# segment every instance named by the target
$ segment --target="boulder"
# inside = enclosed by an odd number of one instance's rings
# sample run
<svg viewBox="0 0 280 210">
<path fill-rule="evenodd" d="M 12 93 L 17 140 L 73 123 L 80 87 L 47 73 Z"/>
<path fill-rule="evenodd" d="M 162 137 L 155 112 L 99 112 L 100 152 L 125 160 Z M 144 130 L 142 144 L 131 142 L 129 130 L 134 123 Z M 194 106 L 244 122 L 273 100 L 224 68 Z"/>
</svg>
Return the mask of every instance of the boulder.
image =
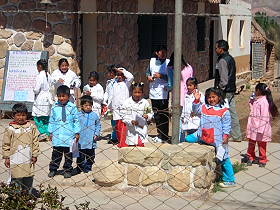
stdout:
<svg viewBox="0 0 280 210">
<path fill-rule="evenodd" d="M 142 147 L 123 147 L 125 148 L 120 148 L 119 151 L 118 155 L 119 155 L 118 159 L 120 163 L 123 162 L 132 164 L 136 164 L 140 166 L 155 166 L 159 164 L 163 157 L 163 154 L 159 151 L 156 150 L 152 148 Z"/>
<path fill-rule="evenodd" d="M 27 32 L 26 34 L 26 38 L 29 39 L 34 40 L 38 40 L 42 37 L 42 33 L 36 32 L 30 31 L 32 32 Z"/>
<path fill-rule="evenodd" d="M 0 69 L 4 67 L 5 65 L 5 57 L 4 59 L 0 59 Z"/>
<path fill-rule="evenodd" d="M 94 173 L 93 174 L 94 180 L 95 178 L 95 183 L 101 186 L 112 186 L 116 184 L 121 183 L 124 179 L 124 174 L 125 172 L 124 167 L 116 162 L 111 161 L 107 160 L 108 161 L 100 161 L 95 164 L 93 168 Z"/>
<path fill-rule="evenodd" d="M 43 50 L 43 46 L 41 41 L 35 41 L 33 48 L 33 50 L 43 51 L 41 50 Z"/>
<path fill-rule="evenodd" d="M 182 167 L 177 167 L 179 168 L 175 168 L 168 174 L 168 178 L 167 182 L 171 188 L 172 187 L 175 190 L 181 192 L 186 192 L 189 190 L 190 186 L 190 170 L 192 169 L 186 169 Z"/>
<path fill-rule="evenodd" d="M 9 48 L 9 46 L 5 40 L 0 40 L 0 59 L 3 58 L 5 58 L 7 53 L 7 51 Z"/>
<path fill-rule="evenodd" d="M 127 181 L 128 185 L 137 186 L 140 184 L 140 178 L 141 172 L 142 170 L 138 167 L 135 165 L 130 165 L 130 163 L 127 167 Z"/>
<path fill-rule="evenodd" d="M 13 32 L 9 30 L 1 29 L 0 30 L 0 39 L 6 39 L 10 38 L 13 34 Z"/>
<path fill-rule="evenodd" d="M 210 187 L 215 178 L 215 176 L 214 172 L 210 171 L 204 167 L 200 166 L 201 167 L 197 167 L 194 174 L 194 186 L 197 188 L 206 188 Z"/>
<path fill-rule="evenodd" d="M 57 52 L 62 55 L 64 56 L 71 57 L 69 56 L 74 56 L 75 54 L 75 53 L 72 46 L 70 44 L 63 42 L 65 43 L 63 43 L 59 46 L 58 47 Z"/>
<path fill-rule="evenodd" d="M 21 47 L 21 50 L 32 50 L 33 48 L 34 41 L 30 40 L 28 40 L 25 42 L 24 43 Z"/>
<path fill-rule="evenodd" d="M 53 40 L 53 44 L 58 45 L 62 44 L 64 41 L 63 37 L 58 35 L 54 35 Z"/>
<path fill-rule="evenodd" d="M 20 47 L 26 40 L 26 39 L 23 33 L 17 33 L 14 37 L 14 42 L 17 47 Z"/>
<path fill-rule="evenodd" d="M 143 169 L 143 173 L 141 181 L 142 186 L 146 186 L 157 183 L 162 183 L 166 181 L 166 174 L 163 170 L 156 166 L 148 166 Z"/>
</svg>

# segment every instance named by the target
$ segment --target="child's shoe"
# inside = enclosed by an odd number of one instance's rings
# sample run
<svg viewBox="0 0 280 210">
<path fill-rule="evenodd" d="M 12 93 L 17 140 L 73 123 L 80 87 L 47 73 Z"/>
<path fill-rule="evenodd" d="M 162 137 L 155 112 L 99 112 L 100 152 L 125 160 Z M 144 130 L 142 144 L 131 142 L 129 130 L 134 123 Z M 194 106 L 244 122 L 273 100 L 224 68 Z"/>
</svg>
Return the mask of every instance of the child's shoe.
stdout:
<svg viewBox="0 0 280 210">
<path fill-rule="evenodd" d="M 247 166 L 252 166 L 253 162 L 252 160 L 248 160 L 247 162 Z"/>
<path fill-rule="evenodd" d="M 71 178 L 72 177 L 71 173 L 67 172 L 64 173 L 64 178 Z"/>
<path fill-rule="evenodd" d="M 266 165 L 266 163 L 259 163 L 259 167 L 263 167 L 263 169 Z"/>
<path fill-rule="evenodd" d="M 48 175 L 49 178 L 51 178 L 55 176 L 56 174 L 57 176 L 57 172 L 55 171 L 50 171 Z"/>
<path fill-rule="evenodd" d="M 237 186 L 236 185 L 236 183 L 234 182 L 222 182 L 218 184 L 220 185 L 219 186 L 223 188 L 228 188 Z"/>
</svg>

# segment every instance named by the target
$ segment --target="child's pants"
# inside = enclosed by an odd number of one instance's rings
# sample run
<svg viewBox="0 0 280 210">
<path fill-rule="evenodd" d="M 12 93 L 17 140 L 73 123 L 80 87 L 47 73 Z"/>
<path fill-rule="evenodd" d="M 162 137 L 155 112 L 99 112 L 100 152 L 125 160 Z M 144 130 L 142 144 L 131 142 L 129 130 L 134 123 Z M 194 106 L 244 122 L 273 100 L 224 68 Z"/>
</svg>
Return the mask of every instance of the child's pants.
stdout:
<svg viewBox="0 0 280 210">
<path fill-rule="evenodd" d="M 14 183 L 22 188 L 22 190 L 24 190 L 31 191 L 33 183 L 33 176 L 29 176 L 31 177 L 14 178 L 11 179 L 11 183 Z"/>
<path fill-rule="evenodd" d="M 116 128 L 117 121 L 115 120 L 111 120 L 111 125 L 113 130 L 111 134 L 111 141 L 115 143 L 119 142 L 118 141 L 117 135 Z"/>
<path fill-rule="evenodd" d="M 221 162 L 222 168 L 222 180 L 225 182 L 235 182 L 235 178 L 234 173 L 233 166 L 231 162 L 230 158 L 228 158 L 226 159 Z"/>
<path fill-rule="evenodd" d="M 268 162 L 267 155 L 266 157 L 266 152 L 267 142 L 265 142 L 257 141 L 259 150 L 259 161 L 260 163 L 264 163 Z M 247 154 L 250 160 L 252 160 L 252 161 L 256 159 L 255 150 L 256 141 L 250 140 L 249 139 L 248 145 Z"/>
<path fill-rule="evenodd" d="M 60 165 L 63 155 L 64 153 L 65 161 L 63 167 L 64 171 L 69 173 L 71 172 L 73 168 L 72 167 L 73 157 L 72 159 L 72 154 L 69 147 L 53 147 L 53 150 L 51 160 L 49 167 L 49 170 L 52 171 L 57 171 Z"/>
<path fill-rule="evenodd" d="M 40 133 L 41 134 L 45 134 L 49 136 L 48 128 L 49 120 L 49 116 L 42 116 L 40 117 L 34 117 L 34 120 L 37 127 Z"/>
<path fill-rule="evenodd" d="M 92 149 L 80 149 L 79 152 L 79 157 L 77 159 L 77 166 L 79 171 L 82 171 L 86 173 L 92 170 L 92 166 L 94 162 L 95 156 L 95 150 L 94 148 Z"/>
<path fill-rule="evenodd" d="M 116 128 L 118 140 L 119 142 L 118 147 L 127 147 L 128 145 L 126 143 L 127 128 L 125 123 L 121 120 L 118 120 L 117 123 Z"/>
</svg>

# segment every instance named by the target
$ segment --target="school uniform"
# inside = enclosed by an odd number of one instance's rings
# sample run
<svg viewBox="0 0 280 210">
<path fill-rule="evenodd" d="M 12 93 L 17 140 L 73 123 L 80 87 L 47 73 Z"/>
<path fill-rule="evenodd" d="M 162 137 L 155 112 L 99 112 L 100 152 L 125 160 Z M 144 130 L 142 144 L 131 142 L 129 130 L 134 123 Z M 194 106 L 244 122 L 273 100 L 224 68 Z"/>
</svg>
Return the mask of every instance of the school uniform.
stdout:
<svg viewBox="0 0 280 210">
<path fill-rule="evenodd" d="M 41 71 L 36 77 L 36 82 L 35 86 L 33 90 L 35 95 L 35 97 L 32 109 L 32 116 L 34 116 L 34 120 L 38 129 L 39 130 L 41 134 L 45 134 L 49 135 L 48 130 L 48 126 L 49 116 L 51 108 L 52 103 L 53 105 L 53 100 L 52 95 L 50 91 L 51 82 L 51 78 L 50 74 L 44 71 Z"/>
<path fill-rule="evenodd" d="M 160 73 L 162 76 L 162 78 L 158 78 L 151 82 L 150 81 L 149 88 L 149 98 L 151 99 L 153 111 L 154 111 L 154 116 L 156 123 L 157 128 L 158 136 L 161 140 L 166 141 L 168 140 L 169 123 L 168 100 L 168 77 L 167 66 L 170 60 L 169 59 L 161 60 L 160 60 L 156 58 L 151 58 L 150 61 L 149 66 L 146 73 L 146 76 L 152 76 L 156 73 Z"/>
<path fill-rule="evenodd" d="M 81 130 L 80 125 L 78 111 L 76 105 L 69 101 L 64 106 L 60 102 L 56 102 L 53 106 L 51 112 L 48 130 L 52 135 L 52 144 L 53 148 L 52 157 L 49 167 L 49 171 L 57 171 L 61 162 L 63 154 L 65 155 L 65 160 L 63 168 L 66 172 L 72 172 L 72 153 L 70 148 L 72 147 L 75 140 L 75 135 L 80 133 Z"/>
<path fill-rule="evenodd" d="M 123 121 L 126 125 L 127 128 L 126 143 L 129 146 L 144 146 L 144 142 L 145 144 L 147 142 L 146 138 L 148 133 L 148 126 L 147 122 L 142 126 L 144 127 L 136 126 L 132 125 L 131 121 L 137 119 L 137 115 L 139 117 L 143 117 L 144 113 L 148 115 L 148 119 L 146 120 L 151 120 L 153 116 L 152 108 L 151 107 L 149 103 L 146 99 L 141 99 L 140 101 L 136 102 L 134 101 L 132 97 L 131 97 L 125 101 L 123 107 Z"/>
<path fill-rule="evenodd" d="M 87 113 L 87 112 L 82 111 L 80 112 L 79 113 L 79 120 L 81 128 L 79 143 L 79 157 L 77 158 L 77 162 L 78 172 L 88 172 L 92 170 L 92 166 L 94 162 L 95 156 L 95 150 L 97 147 L 97 143 L 95 139 L 95 137 L 101 136 L 100 135 L 101 125 L 99 117 L 96 112 L 91 112 Z"/>
<path fill-rule="evenodd" d="M 113 120 L 116 121 L 116 127 L 117 137 L 119 142 L 119 146 L 123 143 L 125 142 L 126 134 L 127 130 L 126 129 L 126 125 L 122 122 L 122 118 L 121 114 L 122 106 L 125 100 L 129 98 L 130 94 L 130 90 L 131 84 L 134 78 L 134 77 L 131 73 L 124 69 L 123 73 L 126 79 L 123 81 L 114 83 L 113 87 L 112 96 L 112 106 L 113 116 Z"/>
<path fill-rule="evenodd" d="M 92 92 L 91 93 L 90 97 L 91 96 L 93 100 L 92 112 L 93 111 L 95 112 L 99 115 L 97 116 L 101 116 L 101 110 L 102 106 L 101 106 L 104 99 L 104 91 L 102 86 L 99 83 L 94 86 L 91 87 L 88 83 L 83 89 L 83 92 L 88 91 Z"/>
</svg>

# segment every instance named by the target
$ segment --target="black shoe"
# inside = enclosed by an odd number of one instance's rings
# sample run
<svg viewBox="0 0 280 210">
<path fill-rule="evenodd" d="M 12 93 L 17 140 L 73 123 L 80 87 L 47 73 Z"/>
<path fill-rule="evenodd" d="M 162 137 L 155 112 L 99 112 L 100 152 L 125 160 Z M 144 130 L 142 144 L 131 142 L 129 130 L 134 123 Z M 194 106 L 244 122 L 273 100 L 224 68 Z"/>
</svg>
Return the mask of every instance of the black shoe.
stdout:
<svg viewBox="0 0 280 210">
<path fill-rule="evenodd" d="M 74 176 L 80 174 L 82 172 L 78 167 L 74 169 L 73 168 L 72 174 L 71 172 L 72 176 Z"/>
<path fill-rule="evenodd" d="M 56 171 L 50 171 L 48 175 L 49 179 L 50 178 L 54 177 L 57 173 Z"/>
<path fill-rule="evenodd" d="M 247 162 L 247 166 L 252 166 L 253 162 L 252 160 L 248 160 Z"/>
<path fill-rule="evenodd" d="M 64 173 L 64 178 L 71 178 L 72 177 L 71 173 L 67 172 Z"/>
<path fill-rule="evenodd" d="M 259 167 L 263 167 L 263 169 L 266 165 L 266 163 L 259 163 Z"/>
</svg>

